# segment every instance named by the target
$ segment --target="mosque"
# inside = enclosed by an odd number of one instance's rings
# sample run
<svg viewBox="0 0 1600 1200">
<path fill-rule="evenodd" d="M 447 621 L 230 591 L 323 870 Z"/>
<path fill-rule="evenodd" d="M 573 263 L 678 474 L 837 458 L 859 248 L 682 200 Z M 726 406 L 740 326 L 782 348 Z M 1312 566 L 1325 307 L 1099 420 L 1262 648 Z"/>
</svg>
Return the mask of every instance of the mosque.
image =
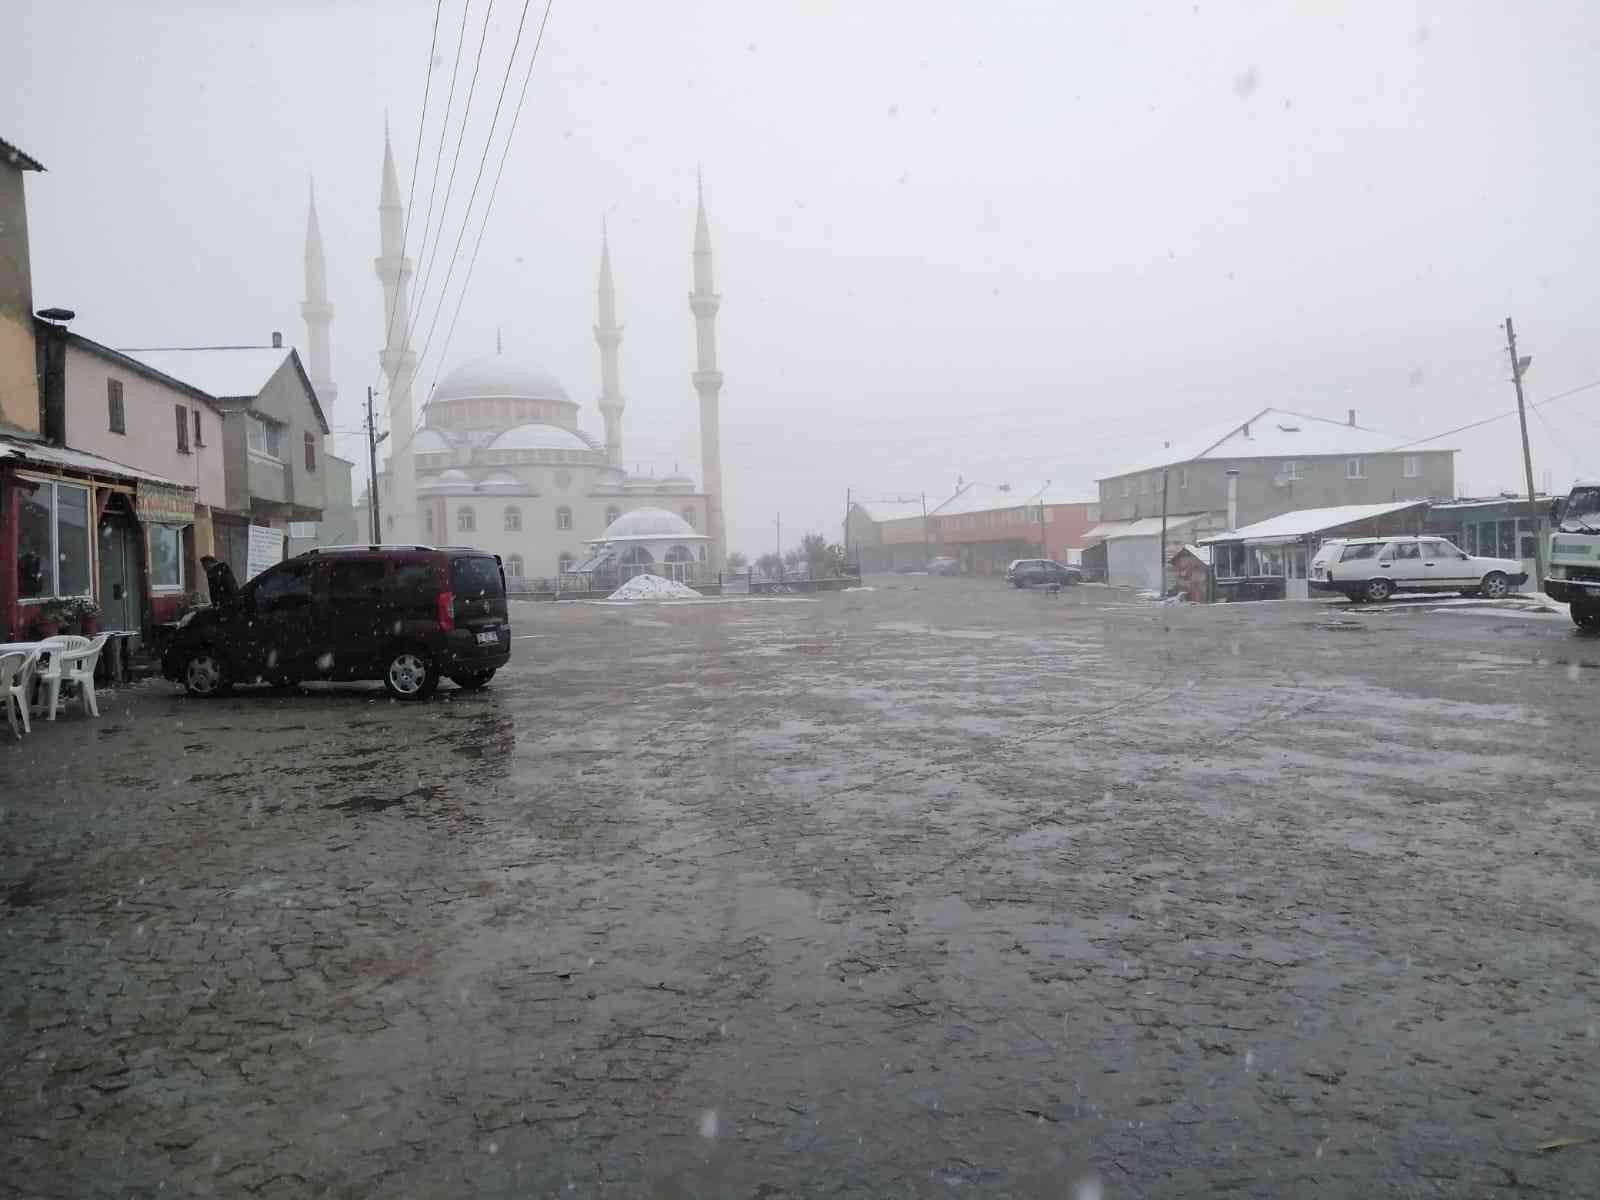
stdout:
<svg viewBox="0 0 1600 1200">
<path fill-rule="evenodd" d="M 703 488 L 685 473 L 631 475 L 623 467 L 623 398 L 618 360 L 621 338 L 608 241 L 602 234 L 594 334 L 600 356 L 599 410 L 603 439 L 579 427 L 580 406 L 554 376 L 514 354 L 497 353 L 456 364 L 442 377 L 414 420 L 412 389 L 417 361 L 405 337 L 412 263 L 403 253 L 404 210 L 392 153 L 386 134 L 380 200 L 381 253 L 374 265 L 384 291 L 388 339 L 379 359 L 388 384 L 390 438 L 378 476 L 385 542 L 472 546 L 501 555 L 509 580 L 551 579 L 575 569 L 627 576 L 645 571 L 687 581 L 714 575 L 724 567 L 726 551 L 720 464 L 719 395 L 723 378 L 716 361 L 715 319 L 721 301 L 713 286 L 712 251 L 702 188 L 698 191 L 689 306 L 696 324 L 697 365 L 690 377 L 698 395 Z M 308 218 L 304 315 L 308 330 L 308 374 L 325 409 L 331 412 L 336 391 L 330 376 L 329 328 L 333 310 L 327 299 L 321 240 L 313 197 Z"/>
</svg>

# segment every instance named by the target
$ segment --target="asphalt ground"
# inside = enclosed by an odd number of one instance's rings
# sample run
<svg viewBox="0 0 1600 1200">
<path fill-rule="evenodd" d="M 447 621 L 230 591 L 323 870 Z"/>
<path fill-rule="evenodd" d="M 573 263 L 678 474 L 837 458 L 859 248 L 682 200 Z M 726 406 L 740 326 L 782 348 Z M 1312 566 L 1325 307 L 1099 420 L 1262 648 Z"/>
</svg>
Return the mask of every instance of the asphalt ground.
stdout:
<svg viewBox="0 0 1600 1200">
<path fill-rule="evenodd" d="M 487 690 L 399 705 L 373 685 L 322 685 L 200 702 L 159 681 L 105 695 L 99 722 L 73 713 L 0 750 L 1 1194 L 35 1196 L 1363 1196 L 1600 1196 L 1600 872 L 1596 866 L 1600 640 L 1520 605 L 1302 603 L 1153 606 L 1108 588 L 1019 593 L 993 581 L 904 576 L 838 595 L 672 605 L 514 605 L 514 661 Z"/>
</svg>

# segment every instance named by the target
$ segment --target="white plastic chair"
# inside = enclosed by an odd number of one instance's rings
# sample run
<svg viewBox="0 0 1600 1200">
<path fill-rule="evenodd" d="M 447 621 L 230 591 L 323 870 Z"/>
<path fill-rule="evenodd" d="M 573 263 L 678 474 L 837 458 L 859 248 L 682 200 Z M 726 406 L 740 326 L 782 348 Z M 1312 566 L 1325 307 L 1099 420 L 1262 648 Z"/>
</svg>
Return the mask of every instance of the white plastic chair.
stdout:
<svg viewBox="0 0 1600 1200">
<path fill-rule="evenodd" d="M 9 724 L 14 737 L 20 739 L 21 733 L 18 729 L 18 717 L 20 713 L 22 732 L 31 732 L 27 694 L 31 680 L 31 669 L 38 656 L 38 650 L 28 651 L 14 651 L 0 655 L 0 700 L 5 703 Z"/>
<path fill-rule="evenodd" d="M 95 690 L 94 673 L 97 660 L 110 634 L 102 633 L 91 639 L 73 636 L 59 640 L 70 643 L 83 642 L 83 646 L 71 645 L 52 656 L 52 667 L 59 673 L 49 687 L 48 720 L 55 721 L 61 683 L 71 683 L 77 686 L 85 711 L 98 718 L 99 714 Z"/>
<path fill-rule="evenodd" d="M 42 687 L 44 694 L 43 703 L 53 721 L 62 682 L 62 655 L 69 650 L 79 650 L 89 647 L 92 639 L 79 635 L 57 635 L 47 639 L 48 644 L 40 653 L 49 658 L 45 666 L 36 668 L 35 675 Z"/>
</svg>

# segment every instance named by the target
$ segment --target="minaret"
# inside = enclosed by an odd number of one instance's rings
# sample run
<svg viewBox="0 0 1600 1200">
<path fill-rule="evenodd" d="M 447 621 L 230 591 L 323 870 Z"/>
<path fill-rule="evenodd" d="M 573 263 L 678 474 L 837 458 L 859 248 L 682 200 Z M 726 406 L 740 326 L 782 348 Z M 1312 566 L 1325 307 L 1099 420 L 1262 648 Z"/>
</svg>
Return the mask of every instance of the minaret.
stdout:
<svg viewBox="0 0 1600 1200">
<path fill-rule="evenodd" d="M 710 566 L 713 571 L 722 570 L 726 551 L 720 452 L 719 395 L 724 378 L 716 363 L 715 318 L 720 305 L 720 296 L 714 292 L 711 244 L 703 197 L 703 186 L 697 177 L 697 214 L 693 258 L 694 291 L 689 296 L 690 307 L 695 317 L 697 338 L 697 367 L 692 376 L 700 404 L 701 459 L 702 485 L 707 497 L 706 533 L 710 539 Z"/>
<path fill-rule="evenodd" d="M 614 467 L 622 467 L 622 419 L 624 400 L 620 390 L 618 354 L 623 328 L 617 324 L 615 294 L 606 229 L 602 222 L 602 252 L 599 272 L 597 322 L 594 328 L 594 336 L 601 353 L 602 385 L 599 406 L 604 421 L 607 461 Z"/>
<path fill-rule="evenodd" d="M 329 329 L 334 310 L 327 296 L 325 263 L 315 200 L 313 182 L 310 193 L 305 248 L 305 298 L 301 306 L 303 318 L 307 326 L 308 352 L 307 370 L 317 398 L 330 425 L 334 425 L 337 388 L 331 377 L 331 351 Z M 335 453 L 334 436 L 330 432 L 325 439 L 325 454 Z"/>
<path fill-rule="evenodd" d="M 407 343 L 411 261 L 404 257 L 404 211 L 386 123 L 380 204 L 381 254 L 375 261 L 375 268 L 383 287 L 386 344 L 380 355 L 380 365 L 388 380 L 389 456 L 388 463 L 389 484 L 383 496 L 384 525 L 380 535 L 384 542 L 411 542 L 416 540 L 415 472 L 411 444 L 414 425 L 411 390 L 416 360 Z"/>
</svg>

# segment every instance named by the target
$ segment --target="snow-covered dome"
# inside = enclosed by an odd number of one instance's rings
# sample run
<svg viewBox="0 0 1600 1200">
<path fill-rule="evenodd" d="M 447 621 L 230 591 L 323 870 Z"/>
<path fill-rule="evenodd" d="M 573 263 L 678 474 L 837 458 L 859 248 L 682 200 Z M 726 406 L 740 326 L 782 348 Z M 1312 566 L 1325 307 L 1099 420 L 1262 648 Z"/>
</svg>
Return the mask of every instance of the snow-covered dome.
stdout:
<svg viewBox="0 0 1600 1200">
<path fill-rule="evenodd" d="M 451 448 L 449 443 L 439 431 L 424 427 L 417 432 L 413 438 L 411 448 L 414 453 L 425 453 L 448 452 Z"/>
<path fill-rule="evenodd" d="M 471 490 L 473 481 L 463 470 L 451 468 L 419 484 L 419 490 Z"/>
<path fill-rule="evenodd" d="M 509 471 L 495 471 L 478 482 L 478 490 L 486 492 L 517 493 L 526 493 L 532 490 L 524 483 Z"/>
<path fill-rule="evenodd" d="M 486 448 L 492 451 L 521 450 L 570 450 L 594 453 L 593 448 L 575 432 L 558 426 L 540 423 L 527 423 L 512 428 L 497 436 Z"/>
<path fill-rule="evenodd" d="M 705 540 L 678 514 L 656 507 L 643 507 L 623 514 L 608 526 L 600 540 L 607 541 L 656 539 Z"/>
<path fill-rule="evenodd" d="M 660 479 L 661 490 L 673 492 L 692 492 L 694 488 L 694 480 L 689 476 L 675 470 L 674 472 Z"/>
<path fill-rule="evenodd" d="M 432 399 L 438 401 L 501 397 L 552 399 L 571 402 L 560 382 L 553 375 L 541 368 L 509 356 L 496 354 L 469 361 L 453 369 L 437 386 Z"/>
</svg>

